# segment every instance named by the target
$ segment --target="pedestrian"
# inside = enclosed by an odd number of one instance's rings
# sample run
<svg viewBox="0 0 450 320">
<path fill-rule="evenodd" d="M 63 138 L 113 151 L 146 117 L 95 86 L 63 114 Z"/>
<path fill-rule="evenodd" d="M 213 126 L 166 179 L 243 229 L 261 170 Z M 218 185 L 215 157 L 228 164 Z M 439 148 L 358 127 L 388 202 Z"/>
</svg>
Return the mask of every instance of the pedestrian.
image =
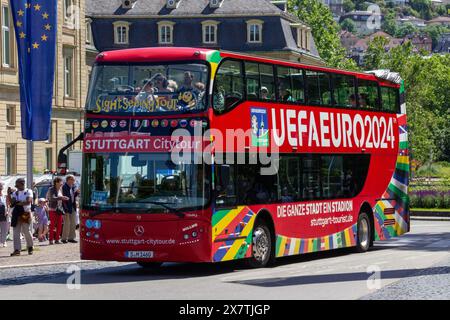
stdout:
<svg viewBox="0 0 450 320">
<path fill-rule="evenodd" d="M 8 207 L 7 200 L 6 196 L 3 195 L 4 183 L 0 181 L 0 246 L 3 247 L 7 247 L 7 245 L 6 241 L 9 229 L 8 212 Z"/>
<path fill-rule="evenodd" d="M 40 198 L 38 201 L 38 205 L 35 209 L 35 217 L 37 218 L 38 230 L 38 236 L 39 242 L 44 242 L 48 233 L 48 227 L 49 223 L 48 214 L 47 200 L 44 198 Z"/>
<path fill-rule="evenodd" d="M 62 238 L 62 243 L 77 243 L 76 239 L 76 226 L 77 224 L 76 220 L 77 210 L 77 206 L 76 199 L 78 195 L 78 192 L 75 186 L 75 177 L 72 175 L 68 175 L 66 178 L 66 182 L 63 187 L 63 195 L 69 199 L 67 201 L 63 201 L 64 211 L 65 211 L 64 222 Z"/>
<path fill-rule="evenodd" d="M 31 190 L 25 189 L 25 181 L 22 177 L 16 180 L 16 185 L 17 191 L 16 191 L 9 195 L 11 200 L 11 207 L 13 207 L 11 226 L 13 227 L 14 251 L 10 256 L 18 256 L 21 252 L 21 233 L 24 235 L 26 242 L 29 255 L 33 254 L 33 239 L 30 230 L 30 225 L 32 217 L 31 206 L 33 199 L 33 194 Z"/>
<path fill-rule="evenodd" d="M 63 215 L 65 214 L 63 206 L 63 201 L 67 201 L 69 198 L 65 197 L 62 192 L 62 188 L 63 180 L 59 177 L 54 178 L 52 187 L 49 188 L 46 198 L 48 202 L 49 210 L 50 223 L 49 234 L 49 245 L 60 244 L 60 238 L 62 229 Z"/>
</svg>

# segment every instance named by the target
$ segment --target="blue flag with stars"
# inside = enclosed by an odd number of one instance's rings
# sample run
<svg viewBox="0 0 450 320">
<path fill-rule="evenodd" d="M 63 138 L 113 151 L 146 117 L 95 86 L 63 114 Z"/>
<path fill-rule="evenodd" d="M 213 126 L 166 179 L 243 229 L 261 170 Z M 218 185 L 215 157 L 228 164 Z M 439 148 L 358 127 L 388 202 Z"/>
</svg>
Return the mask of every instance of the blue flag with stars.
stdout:
<svg viewBox="0 0 450 320">
<path fill-rule="evenodd" d="M 49 139 L 51 124 L 52 101 L 53 95 L 56 46 L 57 16 L 57 0 L 10 0 L 11 8 L 18 47 L 19 77 L 21 105 L 21 114 L 22 136 L 25 140 L 44 141 Z"/>
</svg>

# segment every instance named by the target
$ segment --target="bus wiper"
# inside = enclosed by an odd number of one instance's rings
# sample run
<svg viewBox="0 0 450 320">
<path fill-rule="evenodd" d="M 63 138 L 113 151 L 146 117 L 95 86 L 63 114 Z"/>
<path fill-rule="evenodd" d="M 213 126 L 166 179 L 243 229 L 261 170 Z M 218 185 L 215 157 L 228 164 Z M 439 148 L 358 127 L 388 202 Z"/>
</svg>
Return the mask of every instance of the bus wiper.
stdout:
<svg viewBox="0 0 450 320">
<path fill-rule="evenodd" d="M 175 214 L 179 217 L 183 218 L 185 217 L 185 213 L 184 213 L 180 210 L 176 208 L 170 207 L 172 206 L 167 205 L 167 203 L 154 201 L 146 201 L 145 203 L 157 205 L 161 206 L 168 210 L 170 212 Z M 148 209 L 147 212 L 149 212 L 153 209 Z"/>
</svg>

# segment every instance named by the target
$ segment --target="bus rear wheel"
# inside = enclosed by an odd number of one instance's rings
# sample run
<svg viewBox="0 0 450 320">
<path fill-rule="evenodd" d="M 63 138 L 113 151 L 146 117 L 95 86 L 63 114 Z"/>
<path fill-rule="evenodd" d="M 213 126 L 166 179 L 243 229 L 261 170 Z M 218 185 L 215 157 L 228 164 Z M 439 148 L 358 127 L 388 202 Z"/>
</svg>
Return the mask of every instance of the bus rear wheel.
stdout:
<svg viewBox="0 0 450 320">
<path fill-rule="evenodd" d="M 366 252 L 369 250 L 371 243 L 371 225 L 369 217 L 367 213 L 363 212 L 359 215 L 357 227 L 357 240 L 356 251 L 360 253 Z"/>
<path fill-rule="evenodd" d="M 162 263 L 158 262 L 137 262 L 138 265 L 145 269 L 152 270 L 158 270 L 162 265 Z"/>
<path fill-rule="evenodd" d="M 272 234 L 269 228 L 265 222 L 260 220 L 255 223 L 253 231 L 252 242 L 252 256 L 246 261 L 248 266 L 252 268 L 261 268 L 266 267 L 270 263 L 274 261 L 274 250 L 273 245 Z"/>
</svg>

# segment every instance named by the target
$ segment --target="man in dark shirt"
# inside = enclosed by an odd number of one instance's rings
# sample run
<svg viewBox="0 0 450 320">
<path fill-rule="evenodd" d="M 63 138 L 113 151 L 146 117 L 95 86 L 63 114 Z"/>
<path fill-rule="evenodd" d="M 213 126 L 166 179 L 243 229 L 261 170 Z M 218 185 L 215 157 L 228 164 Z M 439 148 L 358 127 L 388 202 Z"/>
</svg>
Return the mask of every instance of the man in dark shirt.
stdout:
<svg viewBox="0 0 450 320">
<path fill-rule="evenodd" d="M 72 243 L 77 243 L 76 239 L 76 211 L 77 209 L 76 198 L 78 195 L 78 191 L 75 186 L 75 177 L 69 174 L 66 178 L 66 182 L 62 188 L 63 196 L 68 197 L 70 200 L 63 201 L 63 205 L 65 213 L 64 218 L 64 223 L 62 237 L 62 242 L 65 243 L 69 242 Z"/>
</svg>

